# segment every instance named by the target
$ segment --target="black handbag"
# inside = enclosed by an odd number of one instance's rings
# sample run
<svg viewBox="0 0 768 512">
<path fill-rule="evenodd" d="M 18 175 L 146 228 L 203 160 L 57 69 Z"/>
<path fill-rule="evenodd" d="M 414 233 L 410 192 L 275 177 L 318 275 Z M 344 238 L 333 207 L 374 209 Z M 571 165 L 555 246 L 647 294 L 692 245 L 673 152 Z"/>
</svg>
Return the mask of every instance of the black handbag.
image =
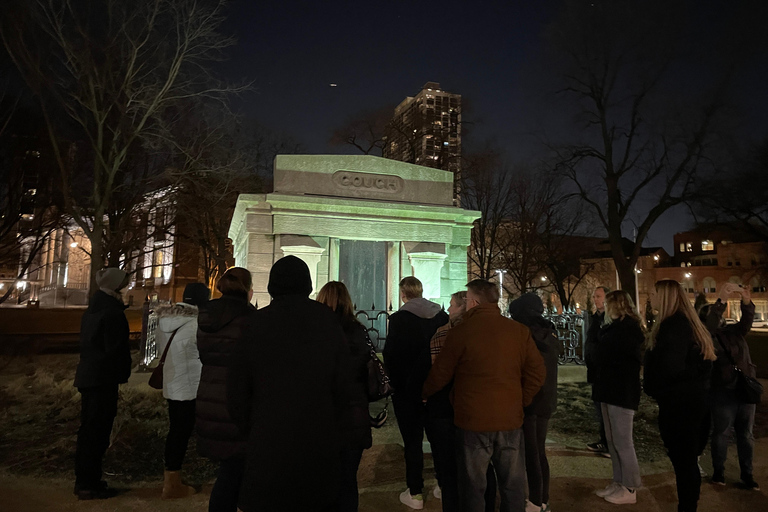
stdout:
<svg viewBox="0 0 768 512">
<path fill-rule="evenodd" d="M 163 371 L 166 358 L 170 345 L 179 329 L 175 329 L 171 335 L 167 343 L 158 365 L 153 371 L 148 381 L 148 385 L 152 388 L 162 390 L 163 388 Z"/>
<path fill-rule="evenodd" d="M 763 386 L 758 380 L 747 375 L 736 363 L 728 347 L 718 340 L 723 348 L 725 353 L 732 363 L 732 367 L 736 375 L 736 383 L 735 392 L 738 399 L 741 403 L 750 404 L 757 404 L 761 402 L 761 398 L 763 391 Z"/>
<path fill-rule="evenodd" d="M 390 396 L 393 392 L 389 377 L 381 361 L 378 356 L 371 340 L 366 330 L 366 341 L 369 348 L 370 354 L 369 360 L 367 364 L 368 377 L 367 382 L 367 392 L 369 402 L 377 401 Z"/>
<path fill-rule="evenodd" d="M 742 403 L 749 404 L 757 404 L 761 402 L 761 398 L 763 391 L 763 386 L 758 380 L 745 374 L 738 366 L 734 365 L 733 368 L 737 375 L 736 392 L 737 396 Z"/>
</svg>

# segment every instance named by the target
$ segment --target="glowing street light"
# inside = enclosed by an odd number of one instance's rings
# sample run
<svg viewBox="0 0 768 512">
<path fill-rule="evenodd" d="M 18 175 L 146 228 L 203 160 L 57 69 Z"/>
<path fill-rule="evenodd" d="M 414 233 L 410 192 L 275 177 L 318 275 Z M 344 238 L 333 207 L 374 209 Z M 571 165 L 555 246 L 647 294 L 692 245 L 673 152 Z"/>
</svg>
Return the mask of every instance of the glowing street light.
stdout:
<svg viewBox="0 0 768 512">
<path fill-rule="evenodd" d="M 686 272 L 684 275 L 685 278 L 687 279 L 691 278 L 692 274 L 690 272 Z"/>
<path fill-rule="evenodd" d="M 70 245 L 71 248 L 76 248 L 78 245 L 78 243 L 76 242 L 72 242 Z"/>
</svg>

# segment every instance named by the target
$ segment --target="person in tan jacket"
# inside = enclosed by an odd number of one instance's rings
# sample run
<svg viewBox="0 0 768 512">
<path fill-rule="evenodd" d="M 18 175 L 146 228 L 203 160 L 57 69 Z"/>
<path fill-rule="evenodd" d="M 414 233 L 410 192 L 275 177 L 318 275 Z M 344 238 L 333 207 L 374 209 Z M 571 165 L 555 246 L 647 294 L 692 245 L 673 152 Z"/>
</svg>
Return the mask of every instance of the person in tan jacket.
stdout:
<svg viewBox="0 0 768 512">
<path fill-rule="evenodd" d="M 485 506 L 486 471 L 491 460 L 496 471 L 501 499 L 500 512 L 522 511 L 525 507 L 525 469 L 522 446 L 523 407 L 530 403 L 545 381 L 546 373 L 544 362 L 527 327 L 502 316 L 498 306 L 499 293 L 496 285 L 484 280 L 475 280 L 467 284 L 467 310 L 461 324 L 450 330 L 444 346 L 434 362 L 422 391 L 423 398 L 427 399 L 453 380 L 454 423 L 457 428 L 457 440 L 461 448 L 458 453 L 458 479 L 461 510 L 471 512 L 484 512 Z"/>
</svg>

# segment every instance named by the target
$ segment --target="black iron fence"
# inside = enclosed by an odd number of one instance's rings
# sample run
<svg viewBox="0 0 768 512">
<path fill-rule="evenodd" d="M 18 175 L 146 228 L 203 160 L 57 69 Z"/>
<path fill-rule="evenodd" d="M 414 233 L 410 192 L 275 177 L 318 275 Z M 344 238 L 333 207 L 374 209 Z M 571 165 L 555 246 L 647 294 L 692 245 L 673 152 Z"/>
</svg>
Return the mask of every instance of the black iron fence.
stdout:
<svg viewBox="0 0 768 512">
<path fill-rule="evenodd" d="M 545 311 L 543 316 L 554 324 L 558 333 L 558 338 L 562 345 L 562 351 L 559 357 L 559 364 L 565 364 L 571 363 L 581 365 L 585 364 L 583 353 L 583 348 L 587 325 L 586 320 L 587 312 L 577 312 L 573 309 L 568 309 L 561 313 L 554 311 Z"/>
</svg>

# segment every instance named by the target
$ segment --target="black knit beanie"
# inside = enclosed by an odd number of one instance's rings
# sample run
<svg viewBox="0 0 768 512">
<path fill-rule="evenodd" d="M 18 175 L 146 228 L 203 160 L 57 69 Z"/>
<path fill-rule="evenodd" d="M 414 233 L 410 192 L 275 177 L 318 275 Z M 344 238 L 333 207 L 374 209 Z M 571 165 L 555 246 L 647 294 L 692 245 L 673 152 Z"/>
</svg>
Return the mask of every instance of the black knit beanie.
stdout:
<svg viewBox="0 0 768 512">
<path fill-rule="evenodd" d="M 277 261 L 272 267 L 270 273 L 268 287 L 268 291 L 273 298 L 275 298 L 286 295 L 300 295 L 306 298 L 311 293 L 313 288 L 309 269 L 305 262 L 293 255 L 289 255 Z"/>
<path fill-rule="evenodd" d="M 210 297 L 210 290 L 204 283 L 193 283 L 187 284 L 184 290 L 183 297 L 183 302 L 192 305 L 199 307 L 206 304 Z"/>
</svg>

